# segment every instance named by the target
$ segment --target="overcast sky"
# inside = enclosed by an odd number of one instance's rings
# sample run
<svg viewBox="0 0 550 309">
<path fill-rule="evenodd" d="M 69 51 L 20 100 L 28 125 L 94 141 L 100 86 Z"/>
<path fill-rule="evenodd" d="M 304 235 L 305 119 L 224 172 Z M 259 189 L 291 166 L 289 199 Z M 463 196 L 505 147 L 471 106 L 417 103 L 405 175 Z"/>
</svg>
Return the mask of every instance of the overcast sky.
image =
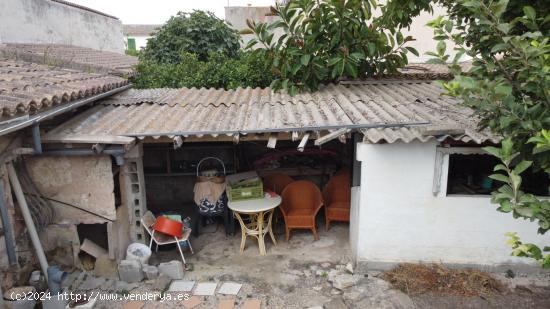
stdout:
<svg viewBox="0 0 550 309">
<path fill-rule="evenodd" d="M 245 6 L 249 4 L 256 6 L 267 6 L 275 4 L 275 0 L 68 0 L 72 2 L 118 17 L 124 24 L 161 24 L 168 20 L 170 16 L 174 15 L 179 11 L 192 11 L 193 9 L 213 11 L 219 18 L 224 18 L 224 7 L 229 5 L 232 6 Z"/>
</svg>

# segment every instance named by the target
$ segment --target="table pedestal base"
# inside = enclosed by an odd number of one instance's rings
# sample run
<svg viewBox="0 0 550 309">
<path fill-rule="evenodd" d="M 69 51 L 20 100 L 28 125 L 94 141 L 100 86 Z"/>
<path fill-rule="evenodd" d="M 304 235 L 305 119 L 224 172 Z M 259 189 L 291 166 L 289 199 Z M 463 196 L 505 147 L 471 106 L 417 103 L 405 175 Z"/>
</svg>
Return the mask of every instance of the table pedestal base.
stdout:
<svg viewBox="0 0 550 309">
<path fill-rule="evenodd" d="M 234 210 L 234 214 L 241 226 L 242 237 L 241 241 L 240 252 L 243 252 L 245 247 L 246 237 L 249 236 L 255 237 L 258 241 L 260 255 L 266 255 L 266 251 L 264 237 L 268 232 L 274 244 L 277 244 L 272 228 L 272 220 L 274 209 L 270 210 L 251 214 L 249 213 L 240 213 Z M 248 215 L 248 221 L 249 222 L 245 223 L 241 215 Z M 265 220 L 267 216 L 267 223 Z"/>
</svg>

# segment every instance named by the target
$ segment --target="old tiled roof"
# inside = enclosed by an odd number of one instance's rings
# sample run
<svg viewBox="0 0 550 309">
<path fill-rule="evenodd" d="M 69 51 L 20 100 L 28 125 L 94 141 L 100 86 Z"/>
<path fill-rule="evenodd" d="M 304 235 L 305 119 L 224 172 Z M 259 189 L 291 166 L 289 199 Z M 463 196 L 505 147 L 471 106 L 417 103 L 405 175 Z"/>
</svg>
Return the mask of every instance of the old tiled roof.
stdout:
<svg viewBox="0 0 550 309">
<path fill-rule="evenodd" d="M 68 68 L 92 72 L 107 73 L 119 75 L 128 74 L 132 74 L 133 70 L 133 66 L 137 64 L 137 57 L 107 51 L 103 51 L 87 48 L 67 45 L 53 44 L 29 44 L 9 43 L 0 46 L 0 56 L 38 63 Z"/>
<path fill-rule="evenodd" d="M 76 8 L 90 12 L 107 17 L 115 19 L 119 19 L 117 17 L 110 15 L 94 9 L 67 1 L 63 0 L 50 0 L 50 1 L 62 4 Z"/>
<path fill-rule="evenodd" d="M 157 31 L 157 29 L 161 27 L 163 25 L 159 24 L 124 24 L 123 27 L 123 34 L 127 36 L 129 35 L 132 36 L 148 36 L 152 34 Z"/>
<path fill-rule="evenodd" d="M 0 58 L 0 120 L 39 112 L 51 107 L 60 105 L 126 85 L 128 83 L 126 79 L 119 77 L 103 74 L 95 74 L 63 69 L 54 69 L 48 66 Z"/>
<path fill-rule="evenodd" d="M 53 130 L 51 135 L 78 135 L 160 137 L 188 136 L 249 134 L 264 132 L 288 132 L 311 127 L 312 131 L 329 131 L 341 127 L 375 126 L 364 130 L 366 141 L 374 143 L 418 140 L 425 141 L 435 136 L 424 136 L 426 127 L 446 127 L 461 132 L 448 136 L 457 140 L 481 142 L 499 140 L 486 132 L 478 132 L 471 111 L 461 106 L 459 101 L 441 95 L 441 89 L 430 81 L 378 80 L 350 85 L 328 85 L 313 93 L 302 93 L 292 97 L 284 93 L 274 93 L 269 89 L 251 88 L 231 90 L 201 89 L 160 89 L 130 90 L 109 98 L 70 121 Z M 423 123 L 430 126 L 414 127 L 402 127 L 402 124 Z M 383 129 L 383 125 L 393 127 Z"/>
</svg>

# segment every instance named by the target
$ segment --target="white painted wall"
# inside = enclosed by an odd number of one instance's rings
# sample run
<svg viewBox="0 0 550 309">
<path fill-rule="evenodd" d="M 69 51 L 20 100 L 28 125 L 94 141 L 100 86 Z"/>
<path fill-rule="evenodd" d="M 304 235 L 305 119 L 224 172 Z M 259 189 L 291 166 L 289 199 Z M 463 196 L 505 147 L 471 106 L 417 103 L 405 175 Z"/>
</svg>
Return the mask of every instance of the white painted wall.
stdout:
<svg viewBox="0 0 550 309">
<path fill-rule="evenodd" d="M 0 0 L 0 40 L 4 43 L 41 43 L 64 44 L 122 53 L 124 53 L 124 38 L 122 32 L 122 24 L 119 20 L 84 10 L 59 3 L 45 0 Z"/>
<path fill-rule="evenodd" d="M 358 242 L 351 247 L 356 249 L 356 261 L 388 263 L 424 261 L 463 264 L 492 265 L 533 263 L 529 260 L 510 256 L 511 249 L 505 244 L 507 232 L 518 232 L 524 242 L 531 242 L 541 245 L 550 245 L 548 236 L 544 237 L 536 234 L 537 225 L 528 221 L 513 219 L 512 215 L 498 212 L 495 205 L 491 204 L 489 196 L 433 196 L 432 189 L 436 151 L 436 142 L 421 143 L 415 142 L 407 144 L 403 143 L 383 144 L 362 144 L 358 146 L 357 159 L 362 162 L 362 171 L 359 209 L 351 211 L 359 217 L 351 219 L 359 225 L 356 229 L 352 228 L 350 239 Z M 442 179 L 446 179 L 446 175 L 442 175 Z"/>
</svg>

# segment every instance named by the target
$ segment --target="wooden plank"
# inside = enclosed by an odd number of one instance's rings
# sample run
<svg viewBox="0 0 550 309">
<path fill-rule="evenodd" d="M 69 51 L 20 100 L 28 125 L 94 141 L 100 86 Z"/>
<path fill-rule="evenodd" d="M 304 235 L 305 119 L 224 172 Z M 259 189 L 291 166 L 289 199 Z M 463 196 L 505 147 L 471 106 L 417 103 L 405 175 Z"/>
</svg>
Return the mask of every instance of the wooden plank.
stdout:
<svg viewBox="0 0 550 309">
<path fill-rule="evenodd" d="M 174 148 L 175 149 L 177 149 L 181 147 L 184 141 L 184 138 L 180 136 L 176 136 L 176 138 L 175 136 L 173 140 Z"/>
<path fill-rule="evenodd" d="M 298 146 L 298 151 L 303 152 L 309 138 L 310 134 L 311 133 L 306 133 L 302 138 Z"/>
<path fill-rule="evenodd" d="M 276 148 L 277 139 L 277 135 L 275 134 L 270 134 L 269 138 L 268 139 L 267 148 L 271 148 L 272 149 Z"/>
<path fill-rule="evenodd" d="M 314 142 L 315 146 L 319 146 L 343 135 L 344 135 L 350 131 L 350 129 L 345 128 L 341 128 L 322 137 L 321 137 Z"/>
<path fill-rule="evenodd" d="M 42 143 L 81 143 L 104 144 L 129 144 L 134 142 L 134 138 L 132 137 L 119 136 L 105 135 L 53 135 L 47 134 L 42 137 Z"/>
</svg>

